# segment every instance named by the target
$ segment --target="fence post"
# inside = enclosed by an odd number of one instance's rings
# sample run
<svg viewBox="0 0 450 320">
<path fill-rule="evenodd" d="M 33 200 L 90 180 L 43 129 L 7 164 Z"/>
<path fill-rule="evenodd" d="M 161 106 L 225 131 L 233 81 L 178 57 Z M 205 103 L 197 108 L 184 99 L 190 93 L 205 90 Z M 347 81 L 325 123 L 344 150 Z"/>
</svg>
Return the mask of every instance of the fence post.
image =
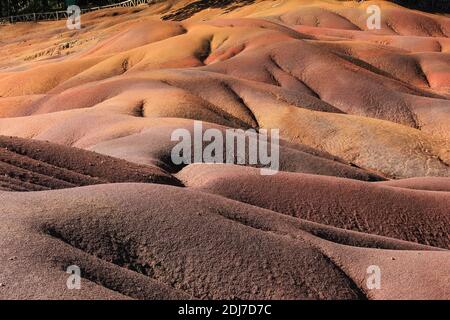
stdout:
<svg viewBox="0 0 450 320">
<path fill-rule="evenodd" d="M 33 18 L 35 22 L 37 21 L 36 18 L 36 13 L 33 13 Z"/>
<path fill-rule="evenodd" d="M 59 15 L 57 10 L 56 13 L 56 20 L 59 20 Z"/>
</svg>

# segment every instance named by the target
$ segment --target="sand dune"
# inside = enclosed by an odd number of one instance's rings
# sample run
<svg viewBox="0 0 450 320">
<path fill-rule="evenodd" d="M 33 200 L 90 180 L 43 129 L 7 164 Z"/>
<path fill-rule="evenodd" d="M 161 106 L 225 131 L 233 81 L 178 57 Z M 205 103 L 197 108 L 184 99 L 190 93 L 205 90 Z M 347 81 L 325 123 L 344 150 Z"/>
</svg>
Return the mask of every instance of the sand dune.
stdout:
<svg viewBox="0 0 450 320">
<path fill-rule="evenodd" d="M 29 23 L 0 26 L 0 262 L 0 299 L 450 299 L 450 291 L 450 55 L 450 18 L 407 9 L 387 1 L 281 0 L 200 1 L 172 0 L 131 8 L 116 8 L 83 14 L 81 30 L 67 30 L 64 21 Z M 193 133 L 195 121 L 202 121 L 203 129 L 215 129 L 222 133 L 229 129 L 280 129 L 279 172 L 272 176 L 260 176 L 260 165 L 235 164 L 174 164 L 170 156 L 175 144 L 170 135 L 178 128 Z M 66 267 L 77 264 L 82 270 L 82 290 L 68 290 Z M 381 30 L 367 29 L 367 6 L 378 5 L 382 11 Z M 375 265 L 382 270 L 382 288 L 373 290 L 367 287 L 367 267 Z"/>
<path fill-rule="evenodd" d="M 389 187 L 382 184 L 367 183 L 331 177 L 320 177 L 311 175 L 287 173 L 283 172 L 273 176 L 260 176 L 258 170 L 227 165 L 195 164 L 184 168 L 177 176 L 188 186 L 236 200 L 315 222 L 361 232 L 382 235 L 444 248 L 450 250 L 450 244 L 448 236 L 450 223 L 448 209 L 450 194 L 437 192 L 433 193 Z"/>
<path fill-rule="evenodd" d="M 385 239 L 397 250 L 374 250 L 367 248 L 377 240 L 361 234 L 354 234 L 352 238 L 363 240 L 360 250 L 319 239 L 306 230 L 322 228 L 322 233 L 335 231 L 323 226 L 311 226 L 306 222 L 215 196 L 173 187 L 126 184 L 81 188 L 75 190 L 27 193 L 0 193 L 1 200 L 7 210 L 2 213 L 1 251 L 2 261 L 8 261 L 1 265 L 5 286 L 0 293 L 2 297 L 74 298 L 74 294 L 64 288 L 64 269 L 73 263 L 82 267 L 87 284 L 79 297 L 116 298 L 121 294 L 133 298 L 220 298 L 345 299 L 366 298 L 372 294 L 366 294 L 363 288 L 365 268 L 348 261 L 348 255 L 375 263 L 382 261 L 389 275 L 394 265 L 406 266 L 410 276 L 384 280 L 396 282 L 374 296 L 424 298 L 442 297 L 448 289 L 448 281 L 435 286 L 435 281 L 430 281 L 423 267 L 431 262 L 445 266 L 449 262 L 447 252 L 431 251 L 418 246 L 413 250 L 401 241 Z M 38 278 L 44 293 L 36 296 L 32 280 Z M 30 270 L 11 267 L 19 264 L 34 267 Z M 442 276 L 448 276 L 444 268 L 439 269 Z M 415 278 L 422 278 L 426 285 L 417 282 Z M 353 272 L 350 277 L 346 272 L 347 268 Z M 45 275 L 46 281 L 42 281 L 41 274 Z M 30 247 L 24 243 L 36 243 Z M 407 294 L 402 287 L 410 289 Z"/>
<path fill-rule="evenodd" d="M 445 178 L 434 177 L 432 178 L 415 178 L 396 180 L 392 180 L 384 182 L 381 184 L 395 187 L 406 188 L 419 190 L 438 191 L 442 191 L 446 192 L 450 191 L 449 179 Z"/>
<path fill-rule="evenodd" d="M 189 121 L 178 126 L 159 125 L 152 128 L 148 128 L 140 133 L 103 142 L 88 148 L 99 153 L 127 160 L 135 163 L 146 164 L 151 163 L 159 166 L 170 172 L 175 173 L 182 169 L 186 165 L 173 165 L 171 158 L 171 152 L 177 142 L 170 139 L 171 132 L 177 128 L 184 128 L 193 134 L 193 122 Z M 280 170 L 292 172 L 300 172 L 343 177 L 353 179 L 367 181 L 374 181 L 385 180 L 386 178 L 373 172 L 360 169 L 338 158 L 331 155 L 303 145 L 290 143 L 281 139 L 280 146 Z M 225 133 L 225 127 L 209 124 L 204 124 L 203 131 L 213 128 L 221 131 Z M 195 163 L 193 148 L 192 150 L 191 161 Z M 247 135 L 246 141 L 256 139 Z M 223 146 L 225 159 L 226 146 L 224 140 Z M 247 148 L 245 157 L 248 158 L 248 150 Z M 234 163 L 237 163 L 237 158 L 234 156 Z M 205 148 L 208 142 L 204 142 Z"/>
<path fill-rule="evenodd" d="M 401 22 L 409 25 L 414 34 L 402 32 L 397 20 L 389 25 L 398 32 L 368 32 L 358 27 L 357 34 L 343 34 L 337 38 L 327 34 L 328 30 L 349 31 L 348 26 L 342 25 L 340 16 L 361 18 L 364 7 L 330 4 L 325 7 L 331 15 L 322 18 L 323 7 L 309 4 L 300 14 L 328 21 L 324 26 L 318 27 L 313 35 L 297 30 L 296 26 L 309 27 L 307 21 L 285 17 L 298 13 L 291 11 L 295 0 L 268 10 L 266 1 L 234 10 L 225 18 L 200 21 L 193 18 L 182 22 L 157 21 L 155 16 L 135 22 L 85 51 L 55 61 L 37 62 L 24 70 L 4 72 L 1 85 L 0 116 L 9 117 L 0 121 L 0 133 L 51 140 L 60 143 L 65 136 L 74 136 L 65 129 L 60 133 L 57 127 L 67 127 L 65 122 L 74 118 L 72 113 L 50 115 L 55 112 L 83 109 L 83 123 L 94 118 L 108 123 L 108 127 L 98 128 L 102 134 L 106 131 L 134 131 L 136 114 L 146 118 L 166 117 L 196 119 L 231 127 L 246 128 L 272 127 L 281 128 L 286 139 L 328 152 L 364 168 L 376 171 L 391 177 L 406 178 L 417 176 L 449 176 L 449 119 L 447 52 L 421 52 L 420 48 L 400 48 L 381 37 L 397 37 L 435 41 L 446 41 L 447 19 L 389 6 L 384 12 L 391 19 L 400 12 L 408 18 Z M 107 118 L 124 113 L 130 116 L 120 121 L 120 129 Z M 13 117 L 23 117 L 21 123 L 30 129 L 17 128 Z M 257 19 L 253 12 L 248 19 L 250 7 L 258 8 Z M 324 73 L 339 75 L 338 81 L 332 77 L 323 77 Z M 81 124 L 73 130 L 79 132 L 87 129 Z M 71 140 L 72 145 L 87 145 Z M 123 41 L 131 35 L 134 41 Z M 408 165 L 400 168 L 394 162 Z M 179 45 L 184 50 L 172 50 Z"/>
<path fill-rule="evenodd" d="M 174 177 L 154 166 L 141 166 L 114 158 L 82 150 L 49 143 L 11 137 L 0 136 L 0 190 L 15 191 L 36 191 L 52 189 L 70 188 L 87 185 L 120 182 L 135 182 L 162 183 L 176 185 L 181 185 Z"/>
</svg>

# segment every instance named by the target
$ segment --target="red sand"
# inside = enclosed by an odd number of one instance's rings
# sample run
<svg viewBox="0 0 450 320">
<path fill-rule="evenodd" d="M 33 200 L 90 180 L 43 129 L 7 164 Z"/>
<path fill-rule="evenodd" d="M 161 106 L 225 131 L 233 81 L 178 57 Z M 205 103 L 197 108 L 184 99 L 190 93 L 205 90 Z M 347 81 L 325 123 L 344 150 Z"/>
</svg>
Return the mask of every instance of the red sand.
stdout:
<svg viewBox="0 0 450 320">
<path fill-rule="evenodd" d="M 450 299 L 450 39 L 450 18 L 406 9 L 386 1 L 357 2 L 353 1 L 260 0 L 235 3 L 220 0 L 214 9 L 192 0 L 178 0 L 137 7 L 103 10 L 83 15 L 81 31 L 66 30 L 64 21 L 31 23 L 0 26 L 0 288 L 1 299 Z M 173 129 L 192 129 L 194 120 L 204 121 L 204 128 L 280 129 L 280 171 L 275 176 L 261 176 L 257 167 L 231 165 L 174 165 L 170 159 Z M 376 4 L 382 8 L 382 30 L 366 30 L 367 5 Z M 82 290 L 67 290 L 67 266 L 76 264 L 82 268 Z M 368 266 L 380 266 L 382 278 L 381 289 L 369 290 L 366 284 Z"/>
</svg>

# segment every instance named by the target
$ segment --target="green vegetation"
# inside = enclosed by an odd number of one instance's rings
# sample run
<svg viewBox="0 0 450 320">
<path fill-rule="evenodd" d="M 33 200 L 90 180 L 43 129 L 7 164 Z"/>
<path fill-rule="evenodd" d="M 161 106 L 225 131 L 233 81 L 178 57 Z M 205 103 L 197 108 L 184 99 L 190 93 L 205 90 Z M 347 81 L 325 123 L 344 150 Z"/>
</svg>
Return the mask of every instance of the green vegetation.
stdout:
<svg viewBox="0 0 450 320">
<path fill-rule="evenodd" d="M 59 10 L 64 10 L 70 5 L 75 4 L 81 7 L 86 7 L 103 5 L 114 4 L 112 3 L 122 2 L 123 0 L 54 0 L 0 0 L 0 16 L 2 17 L 36 12 L 47 12 Z"/>
<path fill-rule="evenodd" d="M 69 5 L 76 4 L 83 8 L 85 7 L 107 5 L 123 1 L 124 0 L 0 0 L 0 17 L 37 12 L 46 12 L 58 10 L 65 10 Z M 431 12 L 435 12 L 450 13 L 450 0 L 389 0 L 406 7 Z M 201 6 L 209 7 L 214 6 L 215 3 L 221 1 L 211 0 L 198 0 L 195 3 Z M 364 0 L 356 0 L 360 2 Z"/>
<path fill-rule="evenodd" d="M 450 13 L 450 1 L 448 0 L 391 0 L 391 1 L 401 5 L 409 8 L 421 10 L 431 12 Z"/>
</svg>

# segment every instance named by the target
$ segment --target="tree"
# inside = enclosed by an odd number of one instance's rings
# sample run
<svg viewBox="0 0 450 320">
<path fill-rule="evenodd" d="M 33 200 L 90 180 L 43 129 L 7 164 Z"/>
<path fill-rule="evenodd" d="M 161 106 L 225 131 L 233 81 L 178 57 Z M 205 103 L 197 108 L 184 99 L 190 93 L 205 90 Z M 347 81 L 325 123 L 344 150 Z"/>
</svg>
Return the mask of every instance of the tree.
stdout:
<svg viewBox="0 0 450 320">
<path fill-rule="evenodd" d="M 5 17 L 13 15 L 17 15 L 36 12 L 44 12 L 60 10 L 65 8 L 70 5 L 75 4 L 79 5 L 81 7 L 98 6 L 111 4 L 123 1 L 124 0 L 55 0 L 0 0 L 0 16 Z"/>
<path fill-rule="evenodd" d="M 450 13 L 450 1 L 446 0 L 394 0 L 392 1 L 403 6 L 411 8 L 430 12 L 445 13 Z"/>
</svg>

